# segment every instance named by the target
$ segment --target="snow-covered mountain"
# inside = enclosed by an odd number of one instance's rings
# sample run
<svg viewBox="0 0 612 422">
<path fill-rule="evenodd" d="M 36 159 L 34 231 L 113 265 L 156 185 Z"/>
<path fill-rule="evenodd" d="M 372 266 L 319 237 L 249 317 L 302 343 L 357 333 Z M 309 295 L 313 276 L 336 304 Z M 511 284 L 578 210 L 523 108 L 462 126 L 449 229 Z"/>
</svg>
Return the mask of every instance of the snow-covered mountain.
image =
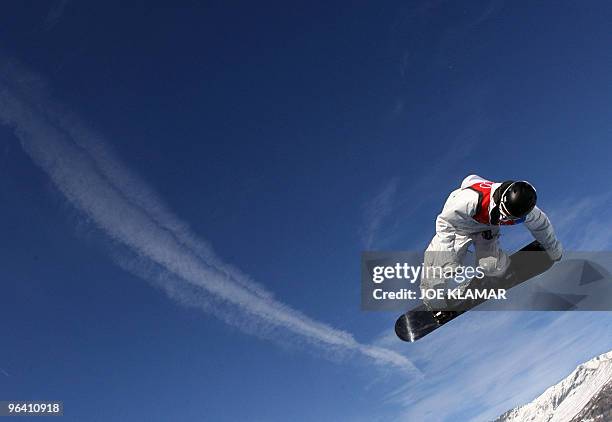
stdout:
<svg viewBox="0 0 612 422">
<path fill-rule="evenodd" d="M 566 378 L 557 384 L 549 388 L 532 402 L 509 411 L 501 415 L 495 422 L 597 422 L 612 421 L 612 350 L 580 365 Z"/>
</svg>

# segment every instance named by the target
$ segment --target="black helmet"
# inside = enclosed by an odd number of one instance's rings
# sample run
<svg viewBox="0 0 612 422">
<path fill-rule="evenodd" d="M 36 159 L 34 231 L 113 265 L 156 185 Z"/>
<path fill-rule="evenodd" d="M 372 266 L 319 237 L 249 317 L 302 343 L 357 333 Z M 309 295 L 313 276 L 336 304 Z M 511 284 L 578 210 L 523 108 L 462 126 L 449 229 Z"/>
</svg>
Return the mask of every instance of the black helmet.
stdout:
<svg viewBox="0 0 612 422">
<path fill-rule="evenodd" d="M 537 196 L 535 188 L 529 183 L 525 181 L 517 181 L 515 182 L 504 182 L 500 188 L 506 188 L 502 191 L 499 205 L 500 211 L 504 217 L 512 219 L 519 219 L 525 216 L 535 207 L 537 200 Z"/>
</svg>

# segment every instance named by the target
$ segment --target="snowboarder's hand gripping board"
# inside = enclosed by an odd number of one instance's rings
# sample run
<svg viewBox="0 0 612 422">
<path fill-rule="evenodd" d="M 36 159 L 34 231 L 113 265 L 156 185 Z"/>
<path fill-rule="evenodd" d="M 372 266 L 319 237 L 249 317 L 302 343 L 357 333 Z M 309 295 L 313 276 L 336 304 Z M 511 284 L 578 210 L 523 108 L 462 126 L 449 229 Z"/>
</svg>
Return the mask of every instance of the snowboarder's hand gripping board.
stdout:
<svg viewBox="0 0 612 422">
<path fill-rule="evenodd" d="M 511 255 L 511 263 L 504 277 L 496 279 L 486 277 L 478 281 L 479 286 L 485 287 L 489 284 L 493 284 L 498 288 L 509 289 L 547 271 L 552 266 L 554 262 L 538 241 L 534 241 L 520 250 Z M 459 310 L 437 311 L 430 311 L 425 305 L 421 305 L 414 309 L 400 316 L 397 320 L 395 326 L 395 332 L 400 339 L 409 342 L 413 342 L 425 336 L 470 309 L 486 301 L 482 299 L 463 303 Z"/>
</svg>

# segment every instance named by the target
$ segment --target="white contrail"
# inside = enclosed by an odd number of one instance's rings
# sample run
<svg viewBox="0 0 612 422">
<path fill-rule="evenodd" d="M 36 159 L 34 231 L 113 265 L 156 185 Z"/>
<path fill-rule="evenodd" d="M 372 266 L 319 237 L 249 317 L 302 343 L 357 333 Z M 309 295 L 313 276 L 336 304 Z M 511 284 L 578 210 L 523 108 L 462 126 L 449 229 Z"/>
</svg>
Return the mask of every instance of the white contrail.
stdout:
<svg viewBox="0 0 612 422">
<path fill-rule="evenodd" d="M 156 266 L 169 277 L 155 277 L 148 273 L 147 279 L 162 285 L 171 296 L 189 304 L 206 308 L 214 301 L 213 314 L 223 313 L 222 307 L 240 311 L 242 320 L 249 321 L 249 328 L 264 331 L 271 327 L 282 328 L 313 344 L 319 345 L 328 351 L 359 352 L 381 365 L 391 365 L 406 371 L 418 371 L 406 357 L 385 348 L 359 343 L 348 333 L 312 319 L 273 298 L 263 287 L 254 283 L 238 270 L 219 259 L 208 245 L 196 237 L 185 224 L 172 214 L 154 192 L 130 172 L 113 155 L 100 137 L 89 131 L 79 119 L 45 97 L 40 78 L 21 68 L 16 63 L 3 60 L 0 65 L 0 121 L 13 128 L 25 151 L 49 176 L 55 185 L 70 202 L 113 240 L 125 246 L 143 260 Z M 188 292 L 206 291 L 206 297 Z"/>
</svg>

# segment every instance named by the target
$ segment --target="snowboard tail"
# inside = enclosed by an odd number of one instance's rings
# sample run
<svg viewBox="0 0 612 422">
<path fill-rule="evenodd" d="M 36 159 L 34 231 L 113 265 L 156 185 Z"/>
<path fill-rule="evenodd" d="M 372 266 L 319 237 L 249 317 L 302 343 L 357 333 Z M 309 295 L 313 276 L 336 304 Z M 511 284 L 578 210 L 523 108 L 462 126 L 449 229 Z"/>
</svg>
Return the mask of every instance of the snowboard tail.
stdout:
<svg viewBox="0 0 612 422">
<path fill-rule="evenodd" d="M 488 286 L 507 290 L 545 272 L 552 266 L 553 262 L 538 241 L 534 241 L 510 256 L 511 262 L 506 274 L 503 278 L 484 277 L 475 283 L 470 283 L 469 288 L 476 289 Z M 456 308 L 435 316 L 436 311 L 431 311 L 423 304 L 405 313 L 398 318 L 395 324 L 396 335 L 402 340 L 408 342 L 414 342 L 439 328 L 462 314 L 486 301 L 486 299 L 476 299 L 468 301 L 463 301 L 460 308 Z"/>
</svg>

